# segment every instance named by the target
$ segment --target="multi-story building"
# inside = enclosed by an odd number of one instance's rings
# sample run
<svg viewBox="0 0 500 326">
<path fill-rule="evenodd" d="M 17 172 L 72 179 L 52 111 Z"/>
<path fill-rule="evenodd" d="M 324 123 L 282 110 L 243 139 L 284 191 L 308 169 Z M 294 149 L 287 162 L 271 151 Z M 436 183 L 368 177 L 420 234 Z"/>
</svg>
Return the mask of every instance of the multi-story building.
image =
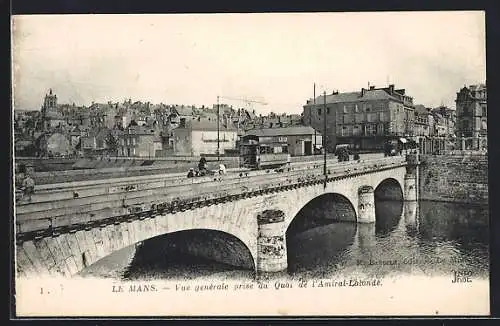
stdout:
<svg viewBox="0 0 500 326">
<path fill-rule="evenodd" d="M 229 119 L 221 119 L 219 122 L 219 130 L 217 127 L 217 119 L 209 117 L 194 117 L 187 121 L 182 119 L 180 125 L 172 131 L 173 136 L 172 140 L 175 154 L 180 155 L 198 156 L 202 154 L 217 154 L 218 143 L 220 154 L 223 154 L 227 150 L 235 150 L 238 137 L 238 129 L 233 125 Z"/>
<path fill-rule="evenodd" d="M 431 110 L 434 113 L 439 113 L 444 120 L 443 121 L 446 131 L 446 135 L 451 136 L 456 135 L 456 131 L 457 117 L 456 110 L 449 108 L 445 106 L 440 106 Z"/>
<path fill-rule="evenodd" d="M 433 117 L 430 109 L 422 105 L 415 105 L 415 119 L 413 136 L 418 139 L 421 137 L 427 137 L 432 135 L 431 129 L 430 124 L 431 126 L 431 120 Z"/>
<path fill-rule="evenodd" d="M 361 150 L 382 149 L 385 141 L 396 139 L 412 136 L 414 128 L 414 115 L 413 98 L 407 95 L 404 89 L 396 89 L 392 84 L 385 88 L 376 88 L 372 86 L 368 89 L 362 88 L 360 92 L 334 93 L 324 96 L 320 96 L 313 100 L 309 100 L 304 107 L 303 122 L 317 130 L 324 130 L 324 117 L 326 117 L 326 145 L 328 151 L 332 151 L 336 144 L 345 143 L 350 144 L 353 148 Z"/>
<path fill-rule="evenodd" d="M 141 126 L 130 126 L 121 134 L 118 143 L 118 156 L 135 157 L 156 157 L 157 151 L 162 151 L 162 140 L 159 134 L 159 131 L 153 128 L 148 128 Z"/>
<path fill-rule="evenodd" d="M 471 85 L 468 87 L 464 87 L 458 92 L 456 97 L 457 133 L 459 137 L 473 137 L 471 138 L 487 137 L 487 89 L 486 84 L 480 84 L 478 85 Z"/>
</svg>

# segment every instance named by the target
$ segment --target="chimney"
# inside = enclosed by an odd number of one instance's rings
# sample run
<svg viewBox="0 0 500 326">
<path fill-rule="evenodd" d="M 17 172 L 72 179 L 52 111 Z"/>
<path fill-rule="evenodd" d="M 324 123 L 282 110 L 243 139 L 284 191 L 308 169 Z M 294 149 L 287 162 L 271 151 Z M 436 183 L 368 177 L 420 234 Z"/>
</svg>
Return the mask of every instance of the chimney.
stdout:
<svg viewBox="0 0 500 326">
<path fill-rule="evenodd" d="M 366 90 L 367 89 L 363 88 L 361 90 L 361 96 L 362 98 L 365 94 Z"/>
<path fill-rule="evenodd" d="M 369 90 L 374 90 L 375 88 L 375 86 L 371 85 L 373 86 L 370 86 Z"/>
<path fill-rule="evenodd" d="M 390 84 L 389 87 L 389 93 L 392 94 L 394 93 L 394 89 L 395 85 L 394 84 Z"/>
</svg>

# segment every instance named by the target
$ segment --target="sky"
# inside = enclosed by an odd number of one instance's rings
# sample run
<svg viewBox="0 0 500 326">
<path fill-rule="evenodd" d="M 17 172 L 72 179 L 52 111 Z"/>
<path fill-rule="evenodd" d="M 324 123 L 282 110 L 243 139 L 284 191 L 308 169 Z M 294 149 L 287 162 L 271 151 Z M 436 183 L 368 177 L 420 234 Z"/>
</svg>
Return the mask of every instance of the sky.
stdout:
<svg viewBox="0 0 500 326">
<path fill-rule="evenodd" d="M 123 15 L 45 15 L 13 16 L 12 23 L 13 106 L 17 109 L 40 109 L 44 96 L 51 87 L 57 95 L 59 103 L 89 105 L 93 102 L 121 102 L 126 99 L 157 103 L 213 106 L 220 95 L 220 103 L 253 109 L 258 113 L 301 113 L 307 100 L 313 97 L 313 86 L 316 82 L 316 95 L 322 93 L 359 91 L 369 85 L 383 87 L 393 83 L 414 98 L 414 103 L 433 107 L 443 104 L 453 108 L 456 92 L 465 85 L 486 82 L 485 15 L 480 11 L 436 12 L 306 13 Z M 249 104 L 244 99 L 257 101 Z"/>
</svg>

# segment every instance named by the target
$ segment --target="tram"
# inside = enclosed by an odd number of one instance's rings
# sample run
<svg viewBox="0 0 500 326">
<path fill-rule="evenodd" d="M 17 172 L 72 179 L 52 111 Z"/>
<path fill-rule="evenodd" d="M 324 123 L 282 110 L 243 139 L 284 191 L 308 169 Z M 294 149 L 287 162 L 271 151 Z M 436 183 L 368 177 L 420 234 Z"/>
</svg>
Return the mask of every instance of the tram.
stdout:
<svg viewBox="0 0 500 326">
<path fill-rule="evenodd" d="M 286 143 L 269 141 L 267 142 L 259 142 L 259 136 L 247 135 L 242 138 L 240 145 L 240 167 L 252 169 L 261 169 L 278 168 L 286 166 L 290 161 L 290 155 L 288 152 L 288 144 Z"/>
</svg>

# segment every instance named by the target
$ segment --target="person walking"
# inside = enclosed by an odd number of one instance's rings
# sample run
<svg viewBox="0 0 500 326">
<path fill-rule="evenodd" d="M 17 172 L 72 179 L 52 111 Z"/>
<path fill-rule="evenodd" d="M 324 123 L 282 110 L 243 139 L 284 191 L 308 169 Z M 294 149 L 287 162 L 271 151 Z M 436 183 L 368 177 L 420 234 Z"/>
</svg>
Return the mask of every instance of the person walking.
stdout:
<svg viewBox="0 0 500 326">
<path fill-rule="evenodd" d="M 187 175 L 187 178 L 193 178 L 195 175 L 193 167 L 192 169 L 191 167 Z"/>
</svg>

